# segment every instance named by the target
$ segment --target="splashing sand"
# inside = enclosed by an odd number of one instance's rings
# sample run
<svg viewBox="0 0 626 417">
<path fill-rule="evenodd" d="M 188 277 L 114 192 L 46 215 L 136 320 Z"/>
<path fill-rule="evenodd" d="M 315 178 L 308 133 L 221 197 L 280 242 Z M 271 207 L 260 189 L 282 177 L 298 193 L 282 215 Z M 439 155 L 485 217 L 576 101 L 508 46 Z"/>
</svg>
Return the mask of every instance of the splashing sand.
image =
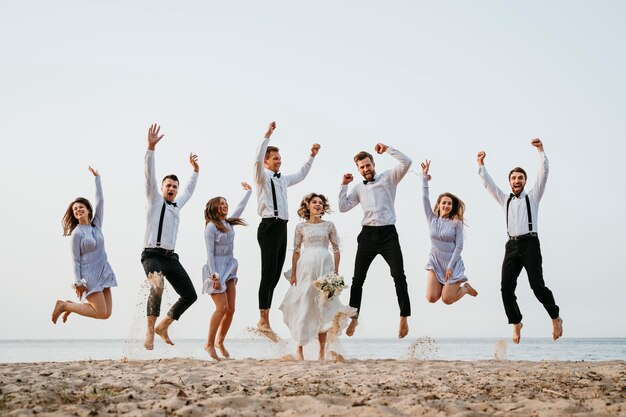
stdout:
<svg viewBox="0 0 626 417">
<path fill-rule="evenodd" d="M 407 359 L 412 360 L 428 360 L 437 359 L 439 350 L 435 340 L 427 336 L 424 336 L 419 338 L 409 346 L 407 354 Z"/>
<path fill-rule="evenodd" d="M 506 352 L 507 346 L 506 341 L 505 339 L 501 339 L 496 342 L 494 352 L 494 359 L 499 360 L 506 360 Z"/>
</svg>

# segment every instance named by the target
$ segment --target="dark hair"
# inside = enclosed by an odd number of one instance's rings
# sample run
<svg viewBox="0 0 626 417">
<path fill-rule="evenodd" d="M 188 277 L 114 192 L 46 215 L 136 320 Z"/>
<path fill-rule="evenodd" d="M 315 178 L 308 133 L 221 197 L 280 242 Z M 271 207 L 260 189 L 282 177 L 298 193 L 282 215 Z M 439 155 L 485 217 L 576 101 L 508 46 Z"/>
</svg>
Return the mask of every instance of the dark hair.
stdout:
<svg viewBox="0 0 626 417">
<path fill-rule="evenodd" d="M 268 146 L 266 150 L 265 157 L 264 155 L 264 160 L 265 160 L 269 159 L 270 153 L 273 152 L 279 152 L 279 148 L 274 146 Z"/>
<path fill-rule="evenodd" d="M 310 218 L 309 204 L 313 198 L 317 197 L 321 199 L 323 204 L 322 215 L 331 213 L 330 206 L 326 197 L 322 194 L 314 193 L 306 194 L 301 201 L 300 206 L 297 212 L 298 216 L 308 221 Z"/>
<path fill-rule="evenodd" d="M 206 226 L 209 222 L 213 223 L 218 230 L 224 233 L 228 231 L 221 221 L 218 214 L 218 210 L 221 199 L 227 200 L 224 197 L 218 196 L 209 200 L 206 204 L 204 212 L 205 220 L 205 224 Z M 247 225 L 243 218 L 226 218 L 225 221 L 231 225 Z"/>
<path fill-rule="evenodd" d="M 524 169 L 520 167 L 514 167 L 510 172 L 508 177 L 510 181 L 511 175 L 515 172 L 521 173 L 524 175 L 524 179 L 527 179 L 527 175 Z"/>
<path fill-rule="evenodd" d="M 463 201 L 453 194 L 445 192 L 440 194 L 435 205 L 433 210 L 435 215 L 439 217 L 439 203 L 443 197 L 449 197 L 452 201 L 452 208 L 450 212 L 450 219 L 460 221 L 465 225 L 464 219 L 464 215 L 465 205 Z"/>
<path fill-rule="evenodd" d="M 355 163 L 358 164 L 358 162 L 366 158 L 370 158 L 370 160 L 373 164 L 374 162 L 374 160 L 371 154 L 365 151 L 361 151 L 355 155 L 354 158 L 353 157 Z"/>
<path fill-rule="evenodd" d="M 180 184 L 178 177 L 174 174 L 169 174 L 163 178 L 162 183 L 163 185 L 163 181 L 164 183 L 166 179 L 170 179 L 174 181 L 175 181 Z"/>
<path fill-rule="evenodd" d="M 76 203 L 80 203 L 86 206 L 88 210 L 88 219 L 91 224 L 93 216 L 93 211 L 91 203 L 87 199 L 82 197 L 79 197 L 72 201 L 69 205 L 63 217 L 62 221 L 63 231 L 64 231 L 63 236 L 70 236 L 73 231 L 79 223 L 74 215 L 73 210 L 73 205 Z"/>
</svg>

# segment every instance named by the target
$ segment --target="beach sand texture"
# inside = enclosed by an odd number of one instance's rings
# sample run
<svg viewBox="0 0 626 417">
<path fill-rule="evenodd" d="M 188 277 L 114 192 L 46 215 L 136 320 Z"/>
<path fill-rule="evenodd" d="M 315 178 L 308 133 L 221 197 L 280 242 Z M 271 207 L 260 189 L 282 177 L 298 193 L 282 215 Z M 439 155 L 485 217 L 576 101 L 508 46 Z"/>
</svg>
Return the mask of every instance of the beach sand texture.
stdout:
<svg viewBox="0 0 626 417">
<path fill-rule="evenodd" d="M 350 360 L 320 364 L 312 361 L 258 360 L 249 359 L 214 362 L 191 359 L 167 359 L 143 361 L 91 361 L 56 363 L 0 364 L 0 416 L 47 415 L 98 416 L 120 415 L 137 416 L 438 416 L 446 415 L 469 416 L 626 416 L 626 361 L 599 362 L 443 361 Z"/>
</svg>

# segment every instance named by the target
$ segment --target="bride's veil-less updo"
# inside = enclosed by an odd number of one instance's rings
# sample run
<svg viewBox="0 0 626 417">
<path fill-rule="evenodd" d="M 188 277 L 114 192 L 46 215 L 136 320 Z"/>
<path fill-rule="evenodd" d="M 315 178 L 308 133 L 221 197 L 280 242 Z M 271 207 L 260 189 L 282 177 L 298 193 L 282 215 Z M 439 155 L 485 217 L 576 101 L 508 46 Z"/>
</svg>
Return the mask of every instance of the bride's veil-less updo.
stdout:
<svg viewBox="0 0 626 417">
<path fill-rule="evenodd" d="M 313 198 L 317 197 L 322 200 L 323 206 L 322 215 L 331 213 L 330 204 L 329 206 L 328 200 L 323 194 L 313 193 L 305 195 L 301 201 L 299 208 L 297 212 L 298 216 L 303 219 L 308 220 L 310 219 L 309 203 Z"/>
</svg>

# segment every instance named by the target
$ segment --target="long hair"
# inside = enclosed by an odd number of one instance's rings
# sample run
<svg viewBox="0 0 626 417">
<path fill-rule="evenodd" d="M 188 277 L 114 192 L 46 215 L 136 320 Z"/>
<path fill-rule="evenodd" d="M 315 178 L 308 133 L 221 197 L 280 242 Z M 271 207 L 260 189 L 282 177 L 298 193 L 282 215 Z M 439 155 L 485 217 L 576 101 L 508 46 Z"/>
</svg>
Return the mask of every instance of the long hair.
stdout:
<svg viewBox="0 0 626 417">
<path fill-rule="evenodd" d="M 205 227 L 209 222 L 213 223 L 218 230 L 224 233 L 226 233 L 228 230 L 223 224 L 219 217 L 218 212 L 220 201 L 222 199 L 226 200 L 224 197 L 218 196 L 209 200 L 206 204 L 204 212 L 205 220 Z M 232 226 L 237 225 L 248 225 L 243 218 L 227 218 L 224 220 Z"/>
<path fill-rule="evenodd" d="M 93 211 L 91 203 L 87 199 L 82 197 L 79 197 L 72 201 L 69 205 L 63 217 L 62 221 L 63 231 L 64 231 L 63 236 L 70 236 L 73 231 L 79 223 L 74 215 L 73 210 L 73 205 L 76 203 L 80 203 L 86 206 L 88 210 L 88 219 L 91 224 L 93 216 Z"/>
<path fill-rule="evenodd" d="M 434 207 L 433 210 L 436 216 L 439 217 L 439 206 L 440 202 L 443 197 L 449 197 L 452 201 L 452 208 L 450 214 L 450 218 L 454 221 L 461 221 L 465 225 L 464 219 L 464 215 L 465 205 L 463 201 L 453 194 L 445 192 L 440 194 Z"/>
<path fill-rule="evenodd" d="M 323 207 L 322 211 L 322 215 L 331 213 L 330 206 L 326 197 L 322 194 L 314 193 L 306 194 L 301 201 L 299 208 L 297 212 L 298 216 L 303 219 L 308 220 L 310 219 L 310 215 L 309 204 L 312 199 L 316 197 L 320 198 L 322 201 Z"/>
</svg>

